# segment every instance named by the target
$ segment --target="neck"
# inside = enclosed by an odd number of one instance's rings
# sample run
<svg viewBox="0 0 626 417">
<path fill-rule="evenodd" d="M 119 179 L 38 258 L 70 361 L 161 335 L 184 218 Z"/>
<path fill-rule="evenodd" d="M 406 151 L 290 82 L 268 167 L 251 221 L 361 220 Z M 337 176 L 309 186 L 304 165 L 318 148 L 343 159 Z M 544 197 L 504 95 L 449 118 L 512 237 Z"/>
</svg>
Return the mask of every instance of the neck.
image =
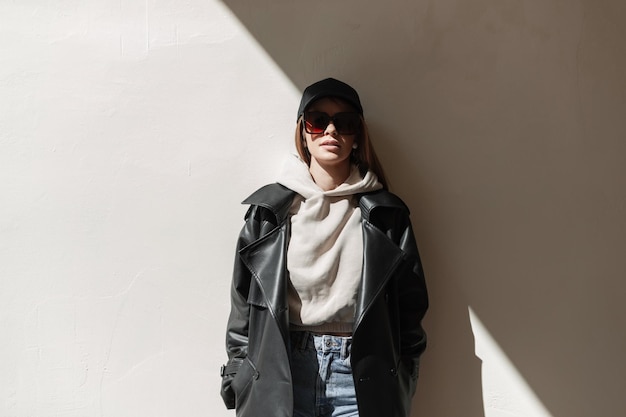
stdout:
<svg viewBox="0 0 626 417">
<path fill-rule="evenodd" d="M 314 159 L 312 159 L 309 169 L 311 175 L 316 184 L 324 191 L 328 191 L 334 189 L 340 185 L 343 184 L 350 174 L 350 165 L 349 160 L 345 163 L 334 165 L 321 165 Z"/>
</svg>

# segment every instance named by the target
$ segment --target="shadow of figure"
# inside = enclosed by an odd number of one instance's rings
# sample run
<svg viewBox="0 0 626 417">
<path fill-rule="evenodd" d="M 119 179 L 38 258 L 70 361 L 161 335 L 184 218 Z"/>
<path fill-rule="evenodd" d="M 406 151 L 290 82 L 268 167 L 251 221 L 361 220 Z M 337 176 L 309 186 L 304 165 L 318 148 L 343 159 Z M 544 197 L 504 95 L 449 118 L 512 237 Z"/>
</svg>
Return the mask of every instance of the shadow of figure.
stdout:
<svg viewBox="0 0 626 417">
<path fill-rule="evenodd" d="M 382 142 L 380 156 L 394 164 L 384 164 L 390 174 L 393 190 L 400 195 L 411 209 L 413 226 L 425 270 L 431 306 L 424 323 L 428 336 L 428 347 L 421 361 L 420 378 L 413 404 L 411 416 L 472 417 L 484 417 L 481 369 L 481 361 L 475 354 L 475 345 L 468 310 L 468 299 L 463 290 L 466 284 L 462 282 L 466 277 L 458 274 L 446 255 L 449 244 L 437 226 L 446 218 L 444 207 L 439 207 L 436 194 L 426 186 L 427 173 L 419 162 L 419 144 L 402 143 L 398 146 L 391 142 Z M 371 127 L 373 137 L 389 137 L 399 133 L 389 126 L 380 128 L 375 122 Z"/>
</svg>

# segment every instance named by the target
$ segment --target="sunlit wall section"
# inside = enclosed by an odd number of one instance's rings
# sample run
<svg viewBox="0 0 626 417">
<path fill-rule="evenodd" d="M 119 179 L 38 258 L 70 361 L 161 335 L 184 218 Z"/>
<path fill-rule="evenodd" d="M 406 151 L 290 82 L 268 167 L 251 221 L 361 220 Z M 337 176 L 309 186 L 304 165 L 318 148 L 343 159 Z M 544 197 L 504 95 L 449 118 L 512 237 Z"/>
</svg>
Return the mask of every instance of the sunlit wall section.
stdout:
<svg viewBox="0 0 626 417">
<path fill-rule="evenodd" d="M 485 417 L 554 417 L 543 405 L 532 389 L 489 332 L 476 313 L 469 307 L 469 315 L 475 339 L 476 354 L 482 361 L 482 382 Z"/>
<path fill-rule="evenodd" d="M 245 209 L 238 203 L 256 187 L 274 178 L 285 153 L 290 151 L 298 92 L 234 16 L 219 1 L 65 1 L 47 2 L 0 2 L 0 333 L 0 415 L 14 417 L 37 416 L 123 417 L 152 416 L 230 416 L 219 399 L 219 368 L 225 359 L 223 344 L 234 245 Z"/>
</svg>

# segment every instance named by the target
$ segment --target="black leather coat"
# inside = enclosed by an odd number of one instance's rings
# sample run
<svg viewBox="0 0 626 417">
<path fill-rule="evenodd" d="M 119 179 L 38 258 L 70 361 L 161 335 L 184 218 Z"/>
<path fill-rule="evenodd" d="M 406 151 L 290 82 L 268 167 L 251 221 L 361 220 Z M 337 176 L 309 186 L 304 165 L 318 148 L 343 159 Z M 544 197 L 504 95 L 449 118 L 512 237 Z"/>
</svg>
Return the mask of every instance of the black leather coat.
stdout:
<svg viewBox="0 0 626 417">
<path fill-rule="evenodd" d="M 354 324 L 351 360 L 360 417 L 408 417 L 411 400 L 416 388 L 420 357 L 426 346 L 426 335 L 420 324 L 428 306 L 427 292 L 420 260 L 410 223 L 408 209 L 398 197 L 384 190 L 359 195 L 359 204 L 362 216 L 363 242 L 364 250 L 362 276 L 358 294 Z M 226 344 L 229 361 L 222 369 L 222 396 L 227 408 L 236 408 L 238 417 L 292 417 L 293 399 L 291 384 L 289 322 L 287 296 L 288 274 L 286 266 L 286 254 L 290 233 L 289 209 L 296 193 L 278 184 L 272 184 L 262 188 L 245 200 L 243 204 L 250 204 L 245 223 L 239 237 L 231 293 L 231 311 L 227 326 Z"/>
</svg>

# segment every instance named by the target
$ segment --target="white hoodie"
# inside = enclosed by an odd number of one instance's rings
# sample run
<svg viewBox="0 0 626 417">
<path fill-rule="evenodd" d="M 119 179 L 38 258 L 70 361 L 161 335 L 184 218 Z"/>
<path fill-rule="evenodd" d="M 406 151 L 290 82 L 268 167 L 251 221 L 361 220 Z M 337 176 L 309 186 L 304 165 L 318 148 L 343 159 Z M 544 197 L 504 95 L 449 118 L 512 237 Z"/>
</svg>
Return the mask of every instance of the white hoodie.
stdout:
<svg viewBox="0 0 626 417">
<path fill-rule="evenodd" d="M 290 211 L 291 217 L 291 235 L 287 255 L 287 264 L 290 276 L 289 301 L 291 327 L 320 332 L 351 332 L 358 286 L 362 271 L 363 251 L 363 239 L 361 225 L 361 214 L 355 194 L 378 190 L 382 187 L 374 173 L 370 171 L 362 178 L 357 167 L 353 166 L 350 174 L 344 183 L 332 190 L 324 191 L 314 181 L 310 174 L 308 166 L 294 154 L 286 162 L 277 182 L 300 194 L 295 199 Z"/>
</svg>

